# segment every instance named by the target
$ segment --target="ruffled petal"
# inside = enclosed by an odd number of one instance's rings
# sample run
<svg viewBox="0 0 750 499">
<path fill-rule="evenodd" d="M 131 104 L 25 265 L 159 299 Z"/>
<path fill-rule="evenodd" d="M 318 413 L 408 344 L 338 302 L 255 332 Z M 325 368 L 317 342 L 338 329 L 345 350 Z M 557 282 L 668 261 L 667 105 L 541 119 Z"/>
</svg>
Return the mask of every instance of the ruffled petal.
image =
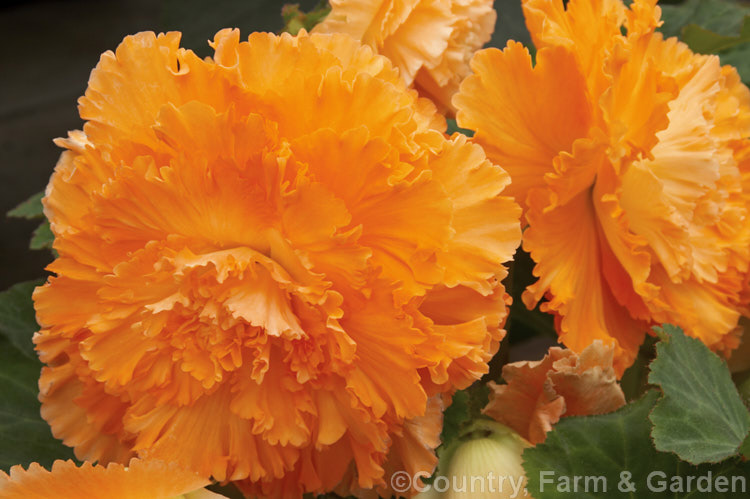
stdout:
<svg viewBox="0 0 750 499">
<path fill-rule="evenodd" d="M 146 497 L 166 499 L 195 491 L 209 484 L 209 480 L 201 475 L 161 461 L 147 461 L 132 458 L 126 466 L 119 464 L 111 464 L 107 466 L 93 466 L 88 462 L 78 466 L 71 461 L 56 461 L 49 472 L 36 463 L 32 463 L 26 471 L 20 466 L 11 467 L 9 476 L 0 471 L 0 494 L 7 499 L 25 499 L 32 497 L 39 499 L 71 499 L 83 497 L 89 497 L 93 499 L 138 499 Z M 201 495 L 188 497 L 213 498 L 225 497 L 206 491 Z"/>
<path fill-rule="evenodd" d="M 313 31 L 320 33 L 343 33 L 361 41 L 389 59 L 399 70 L 401 79 L 408 85 L 414 84 L 421 94 L 433 100 L 438 107 L 451 115 L 456 112 L 450 102 L 460 83 L 470 72 L 469 61 L 474 52 L 489 40 L 495 25 L 496 15 L 491 0 L 386 0 L 371 2 L 333 0 L 331 4 L 332 11 Z"/>
<path fill-rule="evenodd" d="M 488 372 L 487 363 L 497 351 L 507 331 L 503 329 L 511 300 L 496 278 L 493 282 L 493 293 L 484 296 L 471 288 L 463 286 L 433 288 L 419 305 L 419 310 L 431 324 L 434 337 L 440 340 L 427 342 L 420 347 L 420 353 L 430 359 L 428 366 L 422 373 L 422 383 L 430 395 L 443 392 L 454 386 L 460 389 L 466 388 Z"/>
<path fill-rule="evenodd" d="M 520 216 L 520 208 L 511 198 L 500 195 L 510 183 L 510 178 L 504 170 L 489 163 L 478 146 L 468 143 L 464 135 L 455 136 L 445 149 L 429 164 L 434 173 L 434 179 L 442 184 L 453 204 L 453 219 L 451 223 L 454 233 L 445 251 L 438 255 L 438 263 L 447 270 L 442 280 L 446 286 L 465 285 L 485 294 L 490 292 L 491 285 L 488 279 L 492 279 L 497 271 L 496 262 L 511 260 L 516 249 L 516 243 L 520 238 L 520 226 L 516 221 Z M 460 164 L 464 168 L 449 168 L 447 164 Z"/>
<path fill-rule="evenodd" d="M 521 203 L 526 203 L 527 192 L 545 186 L 544 176 L 553 172 L 553 161 L 561 152 L 570 151 L 576 138 L 588 136 L 591 120 L 591 106 L 588 100 L 584 81 L 571 52 L 557 48 L 541 50 L 537 53 L 536 66 L 532 67 L 530 53 L 519 43 L 510 41 L 504 50 L 488 49 L 479 52 L 472 61 L 473 74 L 462 83 L 461 91 L 453 100 L 458 109 L 457 118 L 459 126 L 475 130 L 474 140 L 482 146 L 491 160 L 505 169 L 513 180 L 507 191 Z M 595 171 L 591 171 L 581 178 L 590 181 Z M 566 99 L 560 99 L 559 95 L 566 95 Z"/>
<path fill-rule="evenodd" d="M 542 303 L 542 310 L 559 314 L 559 331 L 561 342 L 576 352 L 580 352 L 594 340 L 599 339 L 606 345 L 615 344 L 615 368 L 619 375 L 631 364 L 645 335 L 648 325 L 634 319 L 616 300 L 603 272 L 605 263 L 601 230 L 591 201 L 587 193 L 582 193 L 567 204 L 545 212 L 544 207 L 546 203 L 543 199 L 532 200 L 532 208 L 527 215 L 530 225 L 524 236 L 524 249 L 530 252 L 537 264 L 534 269 L 534 275 L 540 279 L 529 287 L 522 297 L 530 309 L 546 295 L 549 301 Z M 617 261 L 608 260 L 610 264 L 618 265 Z"/>
<path fill-rule="evenodd" d="M 626 8 L 621 0 L 572 0 L 566 3 L 561 0 L 523 0 L 522 4 L 527 27 L 537 50 L 548 47 L 561 47 L 570 50 L 578 62 L 581 73 L 586 79 L 592 102 L 597 102 L 609 83 L 608 79 L 604 72 L 606 54 L 611 50 L 626 16 Z"/>
<path fill-rule="evenodd" d="M 469 62 L 473 54 L 489 41 L 494 30 L 497 17 L 492 0 L 460 0 L 450 2 L 453 21 L 453 30 L 446 49 L 437 64 L 427 65 L 416 74 L 414 84 L 421 94 L 431 98 L 442 110 L 451 115 L 455 115 L 456 110 L 451 101 L 454 94 L 458 91 L 460 83 L 469 75 L 471 71 Z"/>
<path fill-rule="evenodd" d="M 444 53 L 448 48 L 453 29 L 454 18 L 448 2 L 425 0 L 416 3 L 405 19 L 384 41 L 379 51 L 391 60 L 400 70 L 402 79 L 409 85 L 413 82 L 419 70 L 423 67 L 433 67 L 438 65 Z"/>
<path fill-rule="evenodd" d="M 483 413 L 512 428 L 534 445 L 546 440 L 546 434 L 561 417 L 603 414 L 614 411 L 625 404 L 625 397 L 617 382 L 613 365 L 614 348 L 605 346 L 599 341 L 595 341 L 578 355 L 569 350 L 552 347 L 542 361 L 532 362 L 516 362 L 503 367 L 503 377 L 507 384 L 499 385 L 491 382 L 490 400 Z"/>
</svg>

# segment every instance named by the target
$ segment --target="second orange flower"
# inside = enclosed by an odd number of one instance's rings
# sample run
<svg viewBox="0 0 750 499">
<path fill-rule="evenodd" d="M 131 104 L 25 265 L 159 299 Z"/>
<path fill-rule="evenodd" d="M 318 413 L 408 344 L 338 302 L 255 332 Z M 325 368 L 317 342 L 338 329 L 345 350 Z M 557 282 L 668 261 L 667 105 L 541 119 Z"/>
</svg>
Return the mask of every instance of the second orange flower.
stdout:
<svg viewBox="0 0 750 499">
<path fill-rule="evenodd" d="M 750 94 L 733 67 L 721 66 L 717 56 L 696 55 L 677 39 L 665 39 L 656 31 L 661 13 L 654 0 L 637 0 L 627 9 L 620 0 L 572 0 L 564 6 L 562 0 L 524 0 L 523 5 L 529 29 L 537 49 L 535 67 L 527 50 L 513 41 L 504 50 L 488 49 L 477 54 L 472 62 L 473 72 L 454 99 L 459 126 L 475 130 L 475 141 L 484 146 L 489 157 L 508 170 L 513 180 L 510 191 L 524 207 L 524 247 L 536 262 L 534 274 L 539 279 L 525 291 L 524 302 L 531 308 L 544 298 L 541 309 L 555 314 L 561 341 L 579 353 L 596 339 L 615 346 L 615 368 L 620 375 L 633 361 L 650 324 L 674 323 L 715 350 L 728 353 L 739 344 L 737 321 L 747 304 L 746 279 L 750 257 Z"/>
</svg>

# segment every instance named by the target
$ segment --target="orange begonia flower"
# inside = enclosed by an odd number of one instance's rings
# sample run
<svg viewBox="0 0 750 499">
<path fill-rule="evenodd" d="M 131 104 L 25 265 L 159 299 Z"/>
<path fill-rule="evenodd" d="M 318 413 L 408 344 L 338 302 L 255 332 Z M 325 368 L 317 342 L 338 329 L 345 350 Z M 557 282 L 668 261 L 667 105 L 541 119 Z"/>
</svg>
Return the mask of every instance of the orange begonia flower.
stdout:
<svg viewBox="0 0 750 499">
<path fill-rule="evenodd" d="M 525 361 L 508 364 L 503 367 L 503 379 L 508 383 L 500 385 L 490 382 L 490 400 L 483 413 L 512 428 L 531 443 L 538 444 L 545 440 L 546 434 L 561 417 L 603 414 L 614 411 L 625 404 L 625 397 L 617 381 L 613 366 L 614 348 L 605 346 L 599 341 L 595 341 L 578 355 L 570 350 L 557 347 L 550 348 L 548 354 L 540 361 L 531 362 Z"/>
<path fill-rule="evenodd" d="M 461 82 L 470 72 L 469 62 L 474 53 L 489 41 L 494 30 L 496 18 L 492 0 L 330 0 L 331 12 L 322 23 L 315 27 L 314 31 L 329 33 L 346 33 L 370 46 L 379 53 L 388 57 L 399 70 L 402 78 L 407 85 L 414 85 L 423 96 L 431 98 L 443 110 L 455 113 L 451 100 Z"/>
<path fill-rule="evenodd" d="M 389 61 L 345 35 L 254 35 L 241 44 L 238 31 L 223 30 L 214 37 L 215 58 L 204 60 L 179 46 L 180 33 L 135 35 L 102 56 L 79 103 L 84 129 L 56 142 L 65 148 L 43 200 L 59 256 L 48 268 L 57 275 L 33 294 L 41 330 L 34 338 L 44 367 L 40 382 L 43 417 L 80 459 L 124 462 L 133 455 L 173 461 L 218 480 L 244 480 L 241 487 L 271 496 L 290 497 L 333 489 L 354 468 L 358 488 L 383 485 L 387 454 L 403 447 L 429 470 L 435 461 L 410 451 L 409 422 L 425 416 L 429 399 L 467 386 L 483 374 L 502 337 L 508 297 L 499 281 L 520 240 L 520 208 L 502 192 L 510 178 L 462 135 L 444 136 L 445 123 L 432 104 L 404 86 Z"/>
<path fill-rule="evenodd" d="M 525 208 L 524 247 L 537 263 L 533 274 L 539 278 L 523 295 L 529 309 L 546 297 L 541 309 L 556 314 L 560 341 L 578 353 L 596 339 L 615 345 L 615 367 L 619 376 L 633 361 L 650 325 L 672 322 L 713 349 L 728 354 L 738 343 L 737 321 L 748 298 L 742 293 L 750 257 L 750 229 L 748 203 L 750 160 L 750 94 L 733 67 L 720 65 L 718 56 L 696 55 L 675 38 L 665 40 L 658 31 L 660 11 L 653 0 L 637 0 L 629 10 L 618 0 L 571 0 L 565 9 L 562 0 L 527 0 L 523 2 L 528 27 L 538 50 L 534 68 L 528 50 L 511 41 L 504 50 L 490 49 L 479 52 L 471 63 L 475 74 L 467 78 L 455 98 L 459 125 L 476 131 L 475 141 L 485 147 L 488 157 L 508 170 L 513 181 L 509 191 Z"/>
<path fill-rule="evenodd" d="M 169 465 L 159 461 L 144 461 L 133 458 L 127 466 L 112 463 L 105 467 L 100 465 L 94 466 L 87 462 L 79 467 L 71 461 L 55 461 L 50 472 L 33 462 L 26 471 L 20 466 L 12 466 L 9 475 L 0 470 L 0 496 L 4 499 L 154 499 L 182 498 L 187 499 L 216 499 L 226 497 L 203 489 L 210 482 L 206 478 L 194 472 L 184 470 L 173 464 Z"/>
</svg>

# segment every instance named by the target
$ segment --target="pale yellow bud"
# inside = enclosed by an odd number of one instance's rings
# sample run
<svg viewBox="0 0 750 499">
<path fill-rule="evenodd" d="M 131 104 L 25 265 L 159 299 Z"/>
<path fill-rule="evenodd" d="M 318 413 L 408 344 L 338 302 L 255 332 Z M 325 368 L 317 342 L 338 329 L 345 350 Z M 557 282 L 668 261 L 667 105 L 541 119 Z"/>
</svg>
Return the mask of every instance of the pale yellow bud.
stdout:
<svg viewBox="0 0 750 499">
<path fill-rule="evenodd" d="M 443 455 L 437 473 L 429 489 L 417 495 L 416 499 L 514 499 L 531 497 L 525 492 L 526 479 L 522 464 L 522 453 L 530 444 L 511 429 L 495 421 L 478 421 L 467 435 L 469 439 L 458 444 Z"/>
</svg>

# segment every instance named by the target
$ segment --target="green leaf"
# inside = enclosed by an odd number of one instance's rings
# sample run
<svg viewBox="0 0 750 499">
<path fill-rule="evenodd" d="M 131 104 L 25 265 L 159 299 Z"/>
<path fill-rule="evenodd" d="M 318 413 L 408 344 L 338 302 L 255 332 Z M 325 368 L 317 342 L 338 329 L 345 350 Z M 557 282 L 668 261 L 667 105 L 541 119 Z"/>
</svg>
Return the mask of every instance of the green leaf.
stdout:
<svg viewBox="0 0 750 499">
<path fill-rule="evenodd" d="M 29 247 L 34 250 L 46 249 L 52 249 L 54 238 L 49 222 L 46 220 L 34 231 Z"/>
<path fill-rule="evenodd" d="M 57 459 L 73 459 L 72 450 L 53 437 L 48 425 L 40 416 L 40 404 L 37 398 L 39 377 L 41 364 L 38 360 L 25 357 L 4 338 L 0 338 L 0 469 L 7 471 L 12 466 L 18 464 L 27 467 L 32 462 L 37 462 L 48 468 Z"/>
<path fill-rule="evenodd" d="M 725 363 L 699 340 L 686 336 L 680 328 L 665 324 L 663 330 L 656 329 L 662 340 L 657 346 L 657 358 L 651 363 L 650 383 L 660 386 L 664 395 L 649 417 L 654 425 L 652 435 L 656 449 L 665 452 L 674 452 L 682 459 L 694 464 L 721 461 L 737 454 L 739 448 L 750 431 L 750 414 L 741 399 Z"/>
<path fill-rule="evenodd" d="M 665 37 L 680 36 L 687 25 L 693 24 L 718 34 L 728 36 L 740 33 L 746 15 L 750 13 L 748 6 L 732 0 L 687 0 L 681 3 L 673 5 L 661 5 L 663 25 L 660 29 Z"/>
<path fill-rule="evenodd" d="M 31 219 L 39 218 L 43 217 L 43 206 L 41 201 L 44 196 L 44 192 L 41 192 L 34 195 L 11 210 L 7 213 L 8 217 Z"/>
<path fill-rule="evenodd" d="M 42 284 L 42 281 L 27 281 L 15 285 L 0 294 L 0 333 L 27 358 L 32 359 L 37 358 L 32 341 L 32 336 L 38 329 L 31 297 L 34 288 Z"/>
<path fill-rule="evenodd" d="M 750 376 L 747 376 L 737 387 L 739 392 L 742 399 L 749 408 L 750 406 Z"/>
<path fill-rule="evenodd" d="M 690 24 L 684 27 L 682 31 L 682 40 L 691 47 L 693 51 L 703 54 L 713 54 L 733 48 L 744 43 L 750 42 L 750 16 L 745 16 L 742 30 L 738 36 L 728 36 L 719 34 L 709 30 L 696 24 Z"/>
<path fill-rule="evenodd" d="M 44 196 L 44 191 L 34 195 L 7 213 L 9 217 L 32 219 L 44 218 L 43 207 L 41 200 Z M 51 249 L 54 238 L 49 222 L 45 219 L 35 230 L 33 234 L 29 245 L 30 249 L 38 250 L 41 249 Z"/>
<path fill-rule="evenodd" d="M 658 452 L 649 439 L 650 425 L 647 417 L 659 397 L 658 391 L 652 390 L 638 400 L 613 413 L 596 416 L 563 418 L 547 436 L 545 442 L 526 450 L 523 455 L 529 494 L 536 499 L 644 498 L 683 497 L 695 497 L 695 478 L 692 483 L 693 494 L 687 493 L 688 477 L 699 477 L 711 473 L 712 477 L 726 476 L 730 485 L 733 477 L 750 477 L 750 464 L 733 459 L 717 465 L 703 465 L 696 467 L 679 460 L 674 454 Z M 672 491 L 668 487 L 675 482 L 682 483 L 684 493 Z M 742 497 L 741 493 L 725 495 L 715 491 L 710 497 Z M 575 490 L 575 476 L 581 477 Z M 662 478 L 667 486 L 661 490 Z"/>
<path fill-rule="evenodd" d="M 463 426 L 470 421 L 471 417 L 469 405 L 469 394 L 464 390 L 460 390 L 454 394 L 451 405 L 445 409 L 443 417 L 443 429 L 441 435 L 442 446 L 446 447 L 459 438 Z"/>
<path fill-rule="evenodd" d="M 648 335 L 639 350 L 639 353 L 634 362 L 624 373 L 620 381 L 620 385 L 628 402 L 638 399 L 651 387 L 648 384 L 648 366 L 655 356 L 655 339 Z"/>
<path fill-rule="evenodd" d="M 439 467 L 450 461 L 452 455 L 462 442 L 470 438 L 475 429 L 483 422 L 490 420 L 481 414 L 481 410 L 487 405 L 490 391 L 486 384 L 478 381 L 466 389 L 457 391 L 453 396 L 451 405 L 445 409 L 443 416 L 443 429 L 441 435 L 441 444 L 436 451 L 440 461 Z M 432 478 L 441 472 L 438 468 Z M 425 483 L 430 483 L 432 479 L 427 479 Z"/>
<path fill-rule="evenodd" d="M 482 411 L 487 405 L 489 401 L 490 388 L 486 384 L 480 381 L 474 383 L 469 387 L 466 390 L 469 396 L 468 405 L 470 419 L 474 420 L 482 416 Z"/>
<path fill-rule="evenodd" d="M 740 453 L 744 458 L 749 459 L 750 459 L 750 434 L 745 440 L 743 444 L 740 448 Z"/>
<path fill-rule="evenodd" d="M 745 85 L 750 85 L 750 43 L 744 43 L 742 45 L 728 51 L 720 53 L 720 57 L 722 64 L 730 65 L 735 67 Z"/>
<path fill-rule="evenodd" d="M 205 488 L 211 491 L 230 499 L 246 499 L 243 493 L 231 482 L 224 485 L 217 483 L 211 485 Z"/>
<path fill-rule="evenodd" d="M 678 36 L 696 52 L 705 53 L 715 53 L 719 55 L 722 63 L 736 67 L 744 83 L 750 84 L 750 20 L 750 3 L 727 0 L 688 0 L 676 5 L 661 5 L 664 23 L 661 29 L 665 37 Z"/>
<path fill-rule="evenodd" d="M 471 130 L 458 127 L 455 119 L 447 119 L 447 129 L 446 133 L 449 135 L 453 135 L 453 133 L 457 132 L 465 135 L 469 137 L 473 136 L 474 132 Z"/>
<path fill-rule="evenodd" d="M 514 40 L 523 43 L 533 54 L 535 53 L 531 38 L 526 26 L 521 1 L 509 1 L 495 2 L 495 7 L 497 11 L 497 19 L 494 31 L 488 46 L 503 48 L 507 45 L 507 40 Z"/>
<path fill-rule="evenodd" d="M 483 417 L 481 413 L 482 409 L 487 405 L 489 397 L 489 387 L 484 383 L 480 382 L 476 382 L 464 390 L 459 390 L 454 394 L 451 405 L 445 409 L 441 437 L 442 446 L 446 447 L 463 436 L 467 428 L 477 419 Z"/>
<path fill-rule="evenodd" d="M 38 462 L 47 468 L 56 459 L 68 459 L 73 457 L 72 450 L 53 438 L 49 427 L 40 415 L 40 404 L 37 398 L 39 374 L 42 366 L 33 350 L 31 339 L 38 326 L 35 320 L 31 294 L 35 286 L 40 285 L 40 281 L 30 281 L 17 284 L 0 294 L 0 469 L 7 470 L 13 465 L 20 464 L 26 467 L 32 462 Z"/>
<path fill-rule="evenodd" d="M 309 32 L 313 28 L 319 23 L 323 21 L 330 12 L 331 8 L 326 0 L 321 0 L 318 5 L 307 13 L 300 9 L 300 4 L 285 4 L 282 8 L 281 14 L 285 24 L 283 31 L 288 32 L 293 35 L 297 35 L 302 28 Z"/>
</svg>

